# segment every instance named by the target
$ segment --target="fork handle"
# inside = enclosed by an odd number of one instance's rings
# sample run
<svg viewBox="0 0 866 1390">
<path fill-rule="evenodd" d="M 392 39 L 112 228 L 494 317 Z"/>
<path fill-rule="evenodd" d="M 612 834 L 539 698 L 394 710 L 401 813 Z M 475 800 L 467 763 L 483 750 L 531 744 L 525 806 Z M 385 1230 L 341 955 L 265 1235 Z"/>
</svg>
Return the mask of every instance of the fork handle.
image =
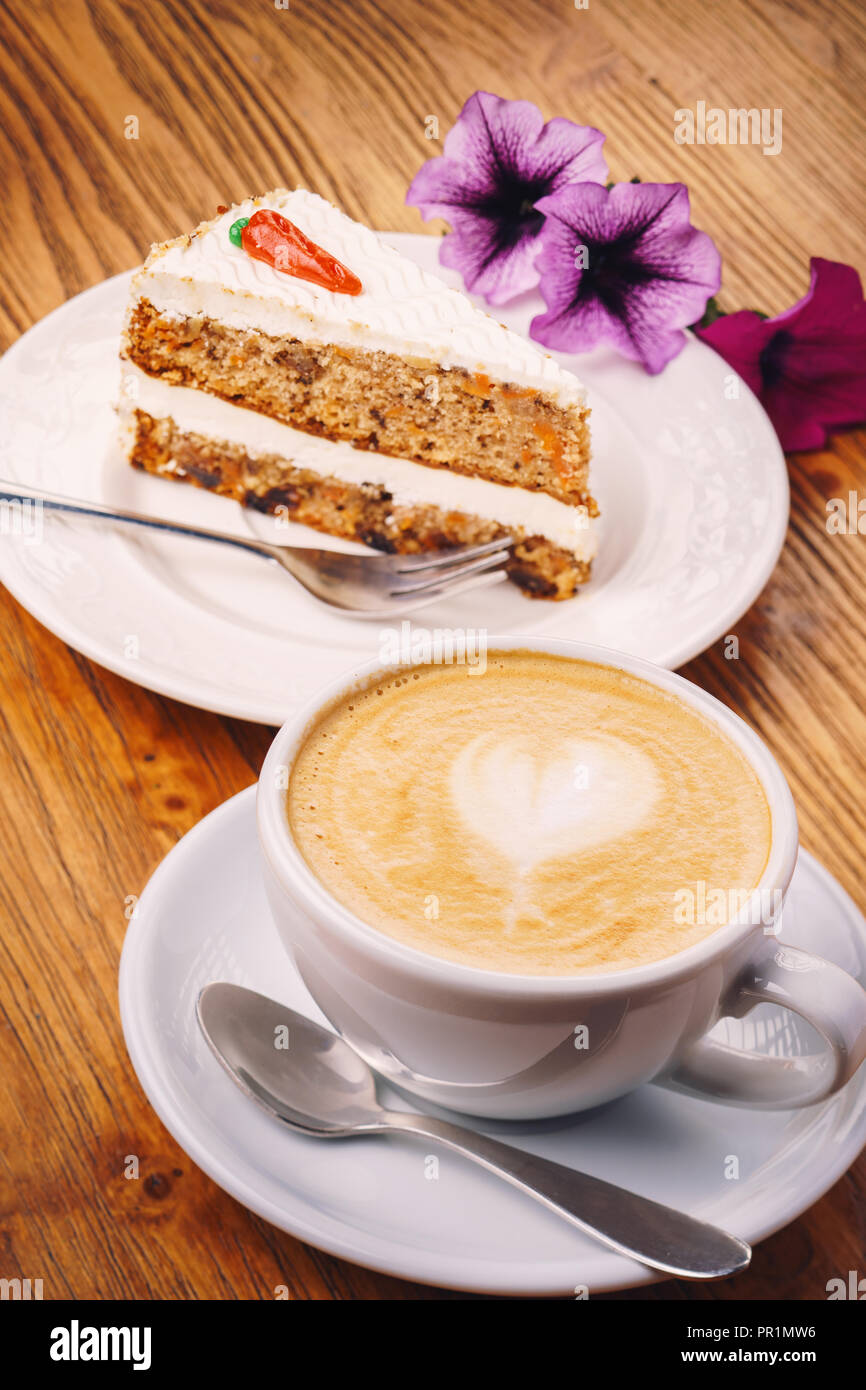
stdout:
<svg viewBox="0 0 866 1390">
<path fill-rule="evenodd" d="M 67 513 L 99 518 L 167 533 L 177 534 L 190 538 L 218 542 L 257 554 L 269 559 L 275 558 L 274 548 L 266 542 L 237 537 L 230 534 L 162 519 L 125 509 L 117 509 L 95 502 L 86 502 L 14 483 L 0 480 L 0 501 L 35 502 L 46 509 Z"/>
<path fill-rule="evenodd" d="M 686 1278 L 709 1279 L 722 1277 L 747 1267 L 751 1253 L 748 1245 L 725 1231 L 635 1193 L 433 1116 L 385 1111 L 382 1128 L 432 1138 L 481 1165 L 609 1247 L 667 1273 Z"/>
</svg>

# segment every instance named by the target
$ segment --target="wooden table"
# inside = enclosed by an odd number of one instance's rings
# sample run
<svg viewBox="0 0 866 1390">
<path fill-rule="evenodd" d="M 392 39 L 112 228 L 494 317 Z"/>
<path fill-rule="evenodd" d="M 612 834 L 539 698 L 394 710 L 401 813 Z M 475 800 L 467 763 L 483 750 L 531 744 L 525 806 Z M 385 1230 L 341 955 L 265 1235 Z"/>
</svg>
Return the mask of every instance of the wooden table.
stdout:
<svg viewBox="0 0 866 1390">
<path fill-rule="evenodd" d="M 148 243 L 187 229 L 218 206 L 279 184 L 310 186 L 376 228 L 422 231 L 419 215 L 402 202 L 411 175 L 440 145 L 425 138 L 425 118 L 436 115 L 443 136 L 469 93 L 482 87 L 603 128 L 613 177 L 686 181 L 696 222 L 714 235 L 725 257 L 723 305 L 778 311 L 804 293 L 810 254 L 863 265 L 864 13 L 857 1 L 592 0 L 584 11 L 567 0 L 291 0 L 286 9 L 265 0 L 169 0 L 161 4 L 7 1 L 2 17 L 2 277 L 0 327 L 5 345 L 67 297 L 139 261 Z M 102 670 L 55 639 L 3 592 L 0 662 L 0 1005 L 2 1009 L 0 1277 L 42 1277 L 45 1298 L 270 1298 L 279 1283 L 301 1299 L 413 1299 L 450 1296 L 355 1268 L 307 1247 L 248 1213 L 197 1170 L 157 1121 L 132 1074 L 118 1023 L 116 980 L 127 896 L 137 894 L 162 857 L 199 818 L 256 777 L 271 731 L 175 704 Z M 862 431 L 840 434 L 829 451 L 790 458 L 793 512 L 787 547 L 769 586 L 737 626 L 740 660 L 727 661 L 720 642 L 684 671 L 744 715 L 771 746 L 792 784 L 806 844 L 866 908 L 862 871 L 866 840 L 865 540 L 826 533 L 825 501 L 866 489 Z M 666 1283 L 626 1298 L 824 1298 L 827 1279 L 865 1266 L 866 1160 L 862 1159 L 801 1219 L 759 1247 L 748 1275 L 711 1287 Z M 783 108 L 784 150 L 772 159 L 755 146 L 680 146 L 673 141 L 674 111 L 700 101 L 723 107 Z M 140 1156 L 141 1180 L 123 1178 L 128 1154 Z"/>
</svg>

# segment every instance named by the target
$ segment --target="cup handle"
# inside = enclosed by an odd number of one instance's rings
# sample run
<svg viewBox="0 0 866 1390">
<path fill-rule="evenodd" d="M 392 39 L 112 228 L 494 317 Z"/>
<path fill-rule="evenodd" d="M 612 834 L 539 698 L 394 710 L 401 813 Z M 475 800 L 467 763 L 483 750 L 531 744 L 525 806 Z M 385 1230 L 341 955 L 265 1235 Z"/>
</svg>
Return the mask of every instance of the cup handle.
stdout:
<svg viewBox="0 0 866 1390">
<path fill-rule="evenodd" d="M 789 1109 L 812 1105 L 835 1094 L 846 1084 L 866 1057 L 866 992 L 852 976 L 831 962 L 775 940 L 743 971 L 722 1003 L 720 1015 L 741 1018 L 760 1002 L 770 1002 L 795 1011 L 821 1033 L 827 1045 L 824 1051 L 811 1056 L 779 1058 L 735 1048 L 707 1038 L 697 1041 L 677 1062 L 673 1071 L 658 1079 L 668 1089 L 740 1106 L 752 1105 L 768 1109 Z"/>
</svg>

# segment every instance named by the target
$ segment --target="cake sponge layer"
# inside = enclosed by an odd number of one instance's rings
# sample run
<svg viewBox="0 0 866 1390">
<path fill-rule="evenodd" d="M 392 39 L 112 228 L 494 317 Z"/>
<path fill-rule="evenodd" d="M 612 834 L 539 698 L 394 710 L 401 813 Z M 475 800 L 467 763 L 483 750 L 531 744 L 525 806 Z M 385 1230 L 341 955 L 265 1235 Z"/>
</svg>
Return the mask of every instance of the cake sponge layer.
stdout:
<svg viewBox="0 0 866 1390">
<path fill-rule="evenodd" d="M 398 503 L 381 485 L 351 483 L 300 467 L 275 453 L 250 456 L 242 445 L 179 429 L 172 417 L 157 419 L 136 408 L 126 416 L 130 462 L 144 471 L 197 485 L 264 512 L 275 513 L 318 530 L 392 553 L 415 553 L 489 541 L 510 535 L 515 543 L 506 567 L 509 578 L 531 596 L 566 600 L 589 578 L 590 564 L 547 539 L 490 520 L 421 503 L 410 505 Z"/>
<path fill-rule="evenodd" d="M 586 406 L 561 406 L 535 389 L 490 380 L 484 373 L 438 366 L 434 361 L 399 357 L 389 353 L 262 335 L 199 316 L 178 318 L 157 311 L 148 300 L 139 300 L 130 311 L 125 344 L 126 357 L 147 374 L 176 385 L 190 386 L 262 413 L 302 431 L 364 449 L 532 491 L 541 491 L 565 503 L 585 506 L 592 517 L 598 509 L 588 490 L 589 442 Z"/>
</svg>

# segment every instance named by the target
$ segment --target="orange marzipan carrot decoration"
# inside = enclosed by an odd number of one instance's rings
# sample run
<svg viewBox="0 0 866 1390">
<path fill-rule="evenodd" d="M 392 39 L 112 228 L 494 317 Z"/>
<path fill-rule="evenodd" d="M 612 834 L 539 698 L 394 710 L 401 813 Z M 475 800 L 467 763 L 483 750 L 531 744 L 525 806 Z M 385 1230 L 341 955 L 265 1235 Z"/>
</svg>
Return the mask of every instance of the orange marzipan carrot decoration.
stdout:
<svg viewBox="0 0 866 1390">
<path fill-rule="evenodd" d="M 305 235 L 295 224 L 273 210 L 262 209 L 255 212 L 241 232 L 241 243 L 244 250 L 254 259 L 260 260 L 277 270 L 307 281 L 334 292 L 355 296 L 362 292 L 363 286 L 358 277 L 335 258 Z"/>
</svg>

